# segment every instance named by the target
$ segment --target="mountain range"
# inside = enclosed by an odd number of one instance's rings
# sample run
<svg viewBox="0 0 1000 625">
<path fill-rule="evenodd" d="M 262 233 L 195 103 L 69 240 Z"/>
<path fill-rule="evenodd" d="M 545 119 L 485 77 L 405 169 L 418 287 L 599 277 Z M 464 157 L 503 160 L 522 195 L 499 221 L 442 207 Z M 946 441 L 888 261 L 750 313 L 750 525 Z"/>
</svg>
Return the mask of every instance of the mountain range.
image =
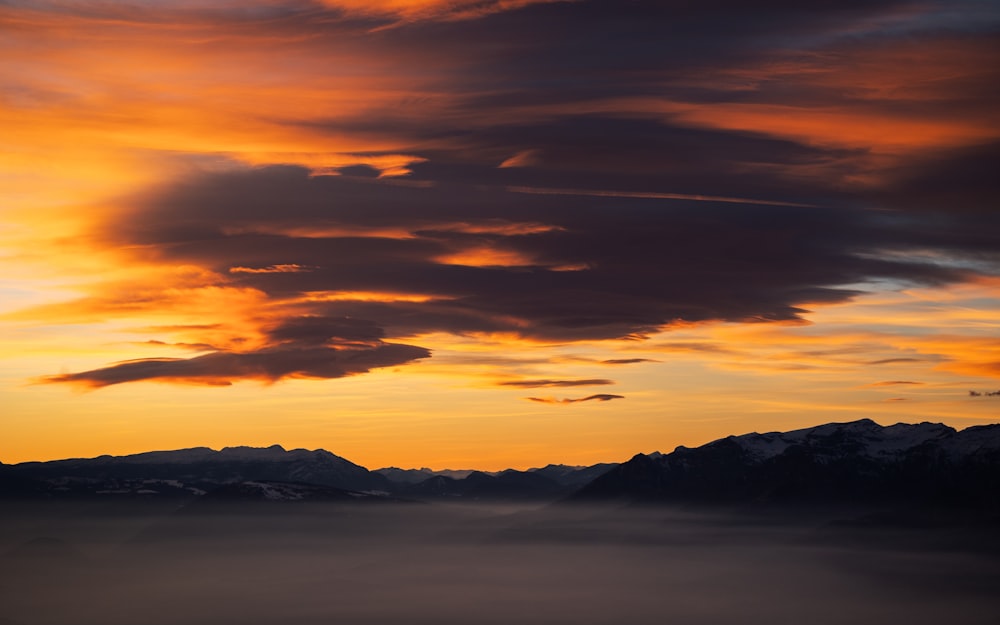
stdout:
<svg viewBox="0 0 1000 625">
<path fill-rule="evenodd" d="M 783 504 L 796 503 L 868 503 L 960 506 L 1000 511 L 1000 424 L 976 426 L 959 431 L 941 424 L 927 423 L 883 426 L 866 419 L 848 423 L 833 423 L 789 432 L 730 436 L 693 449 L 681 446 L 668 454 L 639 454 L 588 483 L 573 495 L 574 501 L 599 501 Z"/>
<path fill-rule="evenodd" d="M 213 499 L 367 501 L 386 499 L 466 501 L 503 500 L 563 501 L 567 502 L 784 504 L 834 502 L 897 502 L 970 507 L 1000 512 L 1000 423 L 958 430 L 942 424 L 926 423 L 883 426 L 866 419 L 848 423 L 832 423 L 793 431 L 731 436 L 694 448 L 680 446 L 670 453 L 638 454 L 624 463 L 583 466 L 552 465 L 524 471 L 510 469 L 492 473 L 479 471 L 383 468 L 372 471 L 324 450 L 230 447 L 217 451 L 202 447 L 182 450 L 7 465 L 0 464 L 0 496 L 8 498 L 142 498 Z"/>
<path fill-rule="evenodd" d="M 473 470 L 447 470 L 382 468 L 372 471 L 325 450 L 285 449 L 277 444 L 267 448 L 227 447 L 217 451 L 204 447 L 128 455 L 0 465 L 0 496 L 38 498 L 127 497 L 189 499 L 209 494 L 210 498 L 278 500 L 369 500 L 376 496 L 424 500 L 485 500 L 504 499 L 547 500 L 568 495 L 615 464 L 600 464 L 588 467 L 553 465 L 526 471 L 508 470 L 492 473 Z"/>
</svg>

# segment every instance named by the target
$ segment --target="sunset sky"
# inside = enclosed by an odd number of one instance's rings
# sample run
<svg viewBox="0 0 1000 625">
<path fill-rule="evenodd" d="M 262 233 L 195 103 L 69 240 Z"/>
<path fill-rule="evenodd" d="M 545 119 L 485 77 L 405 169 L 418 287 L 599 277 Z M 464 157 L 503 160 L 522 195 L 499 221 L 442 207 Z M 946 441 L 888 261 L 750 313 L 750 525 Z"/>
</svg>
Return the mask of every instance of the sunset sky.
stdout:
<svg viewBox="0 0 1000 625">
<path fill-rule="evenodd" d="M 0 456 L 4 463 L 190 447 L 240 445 L 324 448 L 360 464 L 490 469 L 620 461 L 641 452 L 697 445 L 728 434 L 794 429 L 831 421 L 943 422 L 958 428 L 1000 420 L 1000 342 L 1000 7 L 991 0 L 924 1 L 564 0 L 4 0 L 0 5 Z"/>
</svg>

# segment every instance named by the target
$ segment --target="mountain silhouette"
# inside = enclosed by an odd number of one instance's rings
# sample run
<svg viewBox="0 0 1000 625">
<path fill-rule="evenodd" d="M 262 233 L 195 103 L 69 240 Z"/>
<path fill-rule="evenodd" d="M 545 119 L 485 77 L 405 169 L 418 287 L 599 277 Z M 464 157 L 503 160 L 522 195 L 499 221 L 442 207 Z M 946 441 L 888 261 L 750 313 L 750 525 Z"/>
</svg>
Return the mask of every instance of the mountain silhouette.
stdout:
<svg viewBox="0 0 1000 625">
<path fill-rule="evenodd" d="M 297 449 L 288 451 L 277 445 L 265 448 L 228 447 L 218 451 L 203 447 L 170 451 L 157 451 L 124 456 L 102 456 L 90 459 L 73 459 L 45 462 L 32 462 L 4 466 L 3 479 L 22 493 L 52 496 L 96 496 L 187 497 L 203 495 L 227 484 L 258 481 L 307 484 L 351 491 L 388 491 L 391 485 L 385 477 L 324 450 Z"/>
<path fill-rule="evenodd" d="M 584 486 L 572 496 L 571 501 L 587 501 L 729 503 L 908 503 L 968 507 L 1000 512 L 1000 425 L 975 426 L 959 431 L 941 424 L 925 423 L 884 426 L 867 419 L 846 423 L 833 423 L 789 432 L 730 436 L 696 448 L 679 447 L 669 454 L 639 454 Z"/>
<path fill-rule="evenodd" d="M 1000 512 L 1000 424 L 977 426 L 958 431 L 943 424 L 925 423 L 884 426 L 867 419 L 846 423 L 832 423 L 788 432 L 754 433 L 726 437 L 696 448 L 680 446 L 670 453 L 637 454 L 625 463 L 576 467 L 556 464 L 524 471 L 510 469 L 498 472 L 390 468 L 372 471 L 324 450 L 230 447 L 217 451 L 203 447 L 129 455 L 0 465 L 0 494 L 7 498 L 80 498 L 180 500 L 355 501 L 375 496 L 422 500 L 469 501 L 507 500 L 584 502 L 742 504 L 905 503 Z"/>
</svg>

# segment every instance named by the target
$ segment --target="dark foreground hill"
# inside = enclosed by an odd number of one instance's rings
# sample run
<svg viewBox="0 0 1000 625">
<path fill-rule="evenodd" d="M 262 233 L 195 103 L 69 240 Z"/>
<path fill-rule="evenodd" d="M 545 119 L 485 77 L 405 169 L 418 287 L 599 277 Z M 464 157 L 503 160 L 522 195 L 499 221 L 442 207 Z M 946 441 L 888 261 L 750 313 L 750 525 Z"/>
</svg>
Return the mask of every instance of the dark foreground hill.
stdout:
<svg viewBox="0 0 1000 625">
<path fill-rule="evenodd" d="M 670 454 L 640 454 L 587 484 L 572 497 L 572 501 L 594 501 L 789 504 L 855 503 L 864 504 L 899 504 L 962 508 L 1000 513 L 1000 425 L 975 426 L 959 431 L 939 423 L 901 424 L 885 427 L 867 419 L 849 423 L 835 423 L 789 432 L 732 436 L 695 448 L 679 447 Z"/>
</svg>

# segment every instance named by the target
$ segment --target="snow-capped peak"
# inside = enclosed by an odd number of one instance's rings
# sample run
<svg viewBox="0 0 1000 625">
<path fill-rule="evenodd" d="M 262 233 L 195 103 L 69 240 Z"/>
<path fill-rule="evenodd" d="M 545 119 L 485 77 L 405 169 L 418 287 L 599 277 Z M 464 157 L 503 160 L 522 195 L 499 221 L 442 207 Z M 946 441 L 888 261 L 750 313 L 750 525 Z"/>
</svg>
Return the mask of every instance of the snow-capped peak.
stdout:
<svg viewBox="0 0 1000 625">
<path fill-rule="evenodd" d="M 762 461 L 780 454 L 793 445 L 828 446 L 832 443 L 843 449 L 872 458 L 883 458 L 897 455 L 931 440 L 943 438 L 955 433 L 954 429 L 942 424 L 928 423 L 910 424 L 900 423 L 890 426 L 881 426 L 868 418 L 859 421 L 844 423 L 834 423 L 782 433 L 774 432 L 763 434 L 753 433 L 740 436 L 732 436 L 727 439 L 739 445 L 755 460 Z"/>
<path fill-rule="evenodd" d="M 273 445 L 266 448 L 259 448 L 246 446 L 228 447 L 224 448 L 218 453 L 227 460 L 249 460 L 253 461 L 264 460 L 280 460 L 285 458 L 289 453 L 280 445 Z"/>
</svg>

